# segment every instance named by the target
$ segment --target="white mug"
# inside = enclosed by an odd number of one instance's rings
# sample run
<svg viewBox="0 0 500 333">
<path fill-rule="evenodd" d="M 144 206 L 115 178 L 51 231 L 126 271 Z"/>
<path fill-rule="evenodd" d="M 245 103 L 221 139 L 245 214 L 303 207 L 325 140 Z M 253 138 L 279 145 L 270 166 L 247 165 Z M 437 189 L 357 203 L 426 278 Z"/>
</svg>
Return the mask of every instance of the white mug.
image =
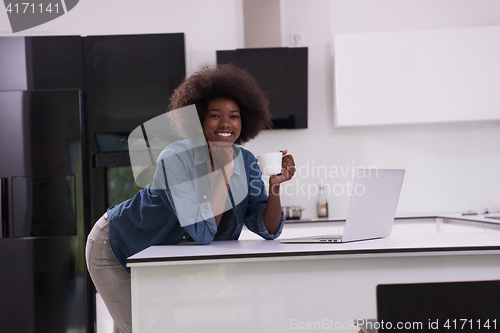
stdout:
<svg viewBox="0 0 500 333">
<path fill-rule="evenodd" d="M 282 152 L 275 152 L 259 155 L 257 157 L 258 162 L 263 173 L 266 176 L 276 175 L 281 173 L 282 165 Z"/>
</svg>

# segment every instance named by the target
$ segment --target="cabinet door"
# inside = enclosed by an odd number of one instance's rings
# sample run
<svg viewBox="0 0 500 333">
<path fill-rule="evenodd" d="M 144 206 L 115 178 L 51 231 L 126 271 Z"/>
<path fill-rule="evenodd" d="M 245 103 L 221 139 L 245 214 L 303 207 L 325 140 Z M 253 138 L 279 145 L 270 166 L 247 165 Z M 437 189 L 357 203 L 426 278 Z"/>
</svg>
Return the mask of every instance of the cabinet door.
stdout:
<svg viewBox="0 0 500 333">
<path fill-rule="evenodd" d="M 351 126 L 474 121 L 500 119 L 500 44 L 500 26 L 468 28 L 355 34 L 338 34 L 334 38 L 335 89 L 334 93 L 335 111 L 335 126 Z"/>
<path fill-rule="evenodd" d="M 184 48 L 184 34 L 171 34 L 131 35 L 101 36 L 91 36 L 83 38 L 85 90 L 89 114 L 91 132 L 122 132 L 129 133 L 135 128 L 145 122 L 167 111 L 170 96 L 182 81 L 185 75 Z"/>
<path fill-rule="evenodd" d="M 271 113 L 274 128 L 307 128 L 307 116 L 308 110 L 307 106 L 308 88 L 308 48 L 291 48 L 281 47 L 279 48 L 257 48 L 217 51 L 217 62 L 221 64 L 235 64 L 249 72 L 256 80 L 261 90 L 265 92 L 269 102 L 269 109 Z"/>
<path fill-rule="evenodd" d="M 43 37 L 26 37 L 26 60 L 28 90 L 54 89 L 83 89 L 82 49 L 80 36 L 45 36 Z"/>
<path fill-rule="evenodd" d="M 83 89 L 82 49 L 80 36 L 45 36 L 43 37 L 0 37 L 0 80 L 0 91 L 12 91 L 54 89 Z"/>
</svg>

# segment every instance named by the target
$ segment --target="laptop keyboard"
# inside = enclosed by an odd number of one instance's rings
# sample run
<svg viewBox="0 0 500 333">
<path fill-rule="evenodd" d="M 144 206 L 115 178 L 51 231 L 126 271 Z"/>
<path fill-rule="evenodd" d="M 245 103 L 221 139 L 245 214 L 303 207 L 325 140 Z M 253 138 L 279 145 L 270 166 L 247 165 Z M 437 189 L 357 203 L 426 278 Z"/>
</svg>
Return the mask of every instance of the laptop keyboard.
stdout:
<svg viewBox="0 0 500 333">
<path fill-rule="evenodd" d="M 316 238 L 318 240 L 322 242 L 340 242 L 342 239 L 342 235 L 335 235 L 331 236 L 324 236 Z"/>
</svg>

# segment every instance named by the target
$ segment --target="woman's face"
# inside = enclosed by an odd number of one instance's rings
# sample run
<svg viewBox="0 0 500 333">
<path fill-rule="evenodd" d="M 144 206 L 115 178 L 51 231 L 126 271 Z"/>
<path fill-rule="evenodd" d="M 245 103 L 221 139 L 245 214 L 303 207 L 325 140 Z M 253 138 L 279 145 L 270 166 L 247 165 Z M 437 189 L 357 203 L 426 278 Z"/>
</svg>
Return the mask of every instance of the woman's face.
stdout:
<svg viewBox="0 0 500 333">
<path fill-rule="evenodd" d="M 240 109 L 236 102 L 230 99 L 220 97 L 213 100 L 208 103 L 207 111 L 203 119 L 202 125 L 204 134 L 207 141 L 218 142 L 227 142 L 234 143 L 240 136 L 242 126 L 241 121 Z"/>
</svg>

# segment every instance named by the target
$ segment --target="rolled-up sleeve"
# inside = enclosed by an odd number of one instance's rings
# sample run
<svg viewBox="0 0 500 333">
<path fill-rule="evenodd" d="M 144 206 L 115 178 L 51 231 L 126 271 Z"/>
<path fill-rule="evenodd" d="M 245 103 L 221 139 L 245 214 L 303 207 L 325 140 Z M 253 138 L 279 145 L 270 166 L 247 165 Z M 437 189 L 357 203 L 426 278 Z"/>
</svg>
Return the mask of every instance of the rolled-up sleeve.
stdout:
<svg viewBox="0 0 500 333">
<path fill-rule="evenodd" d="M 280 225 L 278 229 L 275 234 L 270 234 L 264 222 L 263 213 L 264 215 L 265 207 L 260 210 L 259 211 L 257 215 L 256 226 L 258 232 L 255 232 L 265 239 L 271 240 L 277 238 L 281 235 L 285 220 L 285 218 L 283 214 L 282 215 L 282 219 Z M 247 227 L 251 230 L 249 226 L 247 223 Z"/>
</svg>

